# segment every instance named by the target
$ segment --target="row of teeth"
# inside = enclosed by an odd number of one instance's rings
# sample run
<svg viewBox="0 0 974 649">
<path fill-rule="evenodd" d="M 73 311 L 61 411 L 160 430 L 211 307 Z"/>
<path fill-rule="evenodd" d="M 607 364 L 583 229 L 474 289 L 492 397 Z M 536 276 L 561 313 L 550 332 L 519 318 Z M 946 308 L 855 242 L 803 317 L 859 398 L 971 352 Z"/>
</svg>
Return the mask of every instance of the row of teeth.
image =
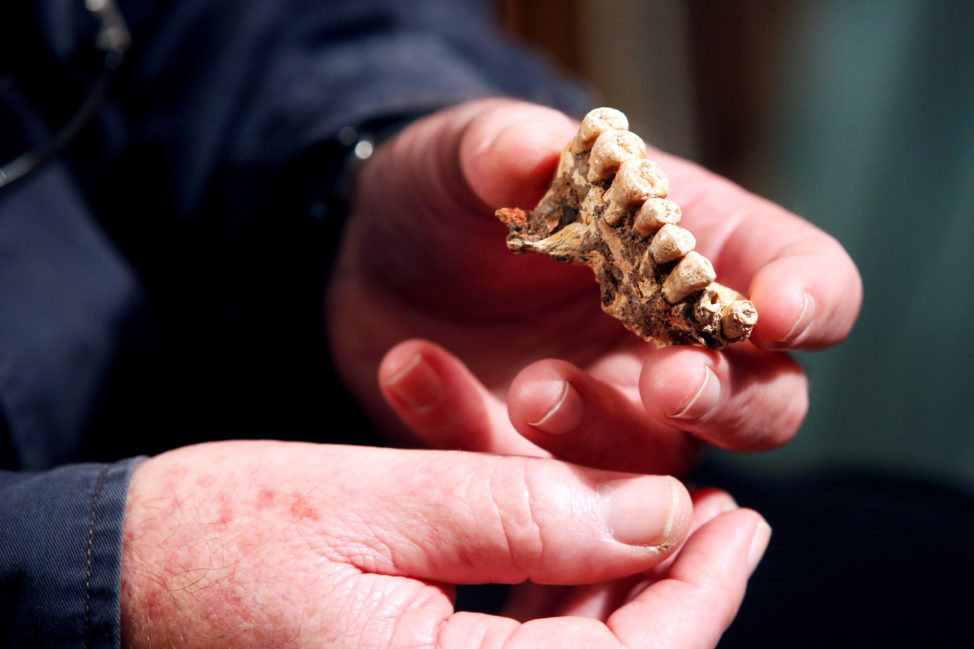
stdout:
<svg viewBox="0 0 974 649">
<path fill-rule="evenodd" d="M 628 130 L 628 120 L 622 112 L 604 106 L 590 111 L 584 118 L 575 137 L 569 145 L 571 153 L 577 155 L 590 150 L 587 181 L 595 183 L 613 179 L 603 196 L 605 207 L 602 218 L 610 227 L 618 227 L 628 213 L 636 210 L 632 223 L 635 230 L 644 237 L 651 237 L 645 255 L 658 265 L 678 261 L 662 284 L 662 294 L 668 303 L 675 304 L 690 295 L 707 287 L 717 278 L 711 261 L 694 250 L 696 241 L 692 233 L 678 225 L 682 215 L 679 206 L 668 200 L 669 181 L 656 162 L 646 159 L 646 146 L 641 138 Z"/>
</svg>

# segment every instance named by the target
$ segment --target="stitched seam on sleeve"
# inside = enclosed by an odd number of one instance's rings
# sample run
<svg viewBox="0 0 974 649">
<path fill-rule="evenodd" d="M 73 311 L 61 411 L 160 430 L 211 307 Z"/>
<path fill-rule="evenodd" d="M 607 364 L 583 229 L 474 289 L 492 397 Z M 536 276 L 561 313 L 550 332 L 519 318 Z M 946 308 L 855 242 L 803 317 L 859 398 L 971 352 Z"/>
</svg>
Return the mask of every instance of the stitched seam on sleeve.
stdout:
<svg viewBox="0 0 974 649">
<path fill-rule="evenodd" d="M 86 577 L 85 583 L 86 597 L 84 617 L 84 647 L 87 649 L 90 645 L 90 617 L 92 604 L 91 599 L 91 587 L 93 568 L 93 542 L 97 503 L 108 469 L 106 466 L 99 474 L 95 484 L 91 502 L 88 533 Z"/>
</svg>

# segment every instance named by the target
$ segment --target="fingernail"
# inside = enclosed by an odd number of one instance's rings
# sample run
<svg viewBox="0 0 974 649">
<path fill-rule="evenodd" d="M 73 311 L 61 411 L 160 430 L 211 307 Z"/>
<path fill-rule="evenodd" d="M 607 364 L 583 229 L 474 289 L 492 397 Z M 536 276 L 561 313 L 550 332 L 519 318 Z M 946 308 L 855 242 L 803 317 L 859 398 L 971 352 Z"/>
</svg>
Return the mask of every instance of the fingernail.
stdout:
<svg viewBox="0 0 974 649">
<path fill-rule="evenodd" d="M 420 411 L 427 410 L 433 407 L 444 397 L 444 385 L 437 374 L 421 355 L 417 354 L 388 380 L 386 384 L 389 389 L 412 409 Z"/>
<path fill-rule="evenodd" d="M 548 402 L 543 415 L 536 421 L 528 424 L 547 433 L 557 435 L 567 433 L 577 428 L 582 418 L 584 408 L 581 397 L 568 381 L 562 380 L 555 381 L 540 381 L 529 388 L 534 397 Z"/>
<path fill-rule="evenodd" d="M 763 556 L 768 546 L 772 532 L 770 525 L 766 522 L 762 520 L 757 524 L 749 547 L 747 560 L 750 573 L 753 573 Z"/>
<path fill-rule="evenodd" d="M 606 481 L 600 485 L 605 520 L 611 534 L 617 541 L 630 545 L 667 547 L 670 543 L 679 510 L 681 489 L 674 477 L 644 476 L 636 478 Z"/>
<path fill-rule="evenodd" d="M 694 394 L 683 408 L 671 416 L 675 418 L 690 419 L 701 419 L 711 412 L 717 407 L 721 393 L 721 387 L 719 379 L 709 365 L 704 368 L 703 377 Z"/>
<path fill-rule="evenodd" d="M 798 316 L 784 337 L 777 341 L 781 346 L 786 346 L 791 344 L 798 340 L 806 331 L 814 318 L 816 307 L 816 303 L 812 294 L 806 291 L 803 295 L 802 307 Z"/>
</svg>

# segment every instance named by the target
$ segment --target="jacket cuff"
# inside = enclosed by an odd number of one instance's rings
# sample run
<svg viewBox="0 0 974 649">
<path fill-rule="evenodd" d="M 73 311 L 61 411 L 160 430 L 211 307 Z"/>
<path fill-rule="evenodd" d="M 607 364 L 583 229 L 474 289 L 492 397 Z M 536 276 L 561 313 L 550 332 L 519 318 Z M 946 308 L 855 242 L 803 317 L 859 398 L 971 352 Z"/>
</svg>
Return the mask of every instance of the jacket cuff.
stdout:
<svg viewBox="0 0 974 649">
<path fill-rule="evenodd" d="M 111 464 L 90 464 L 72 465 L 45 472 L 28 474 L 0 473 L 0 635 L 0 644 L 7 646 L 37 646 L 82 647 L 89 649 L 112 648 L 120 646 L 119 600 L 122 533 L 129 479 L 142 458 L 134 458 Z"/>
</svg>

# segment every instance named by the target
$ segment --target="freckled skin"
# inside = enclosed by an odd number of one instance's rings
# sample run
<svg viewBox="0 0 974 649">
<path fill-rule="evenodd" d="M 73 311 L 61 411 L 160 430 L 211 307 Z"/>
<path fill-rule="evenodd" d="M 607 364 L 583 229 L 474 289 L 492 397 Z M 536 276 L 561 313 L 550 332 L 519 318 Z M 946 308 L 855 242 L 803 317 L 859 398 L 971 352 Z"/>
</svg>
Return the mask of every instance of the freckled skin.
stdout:
<svg viewBox="0 0 974 649">
<path fill-rule="evenodd" d="M 320 516 L 317 510 L 305 497 L 300 494 L 295 494 L 291 499 L 289 507 L 289 511 L 292 517 L 297 520 L 320 520 Z"/>
<path fill-rule="evenodd" d="M 260 489 L 258 493 L 257 507 L 262 509 L 270 506 L 274 503 L 276 496 L 275 490 L 266 488 L 264 489 Z"/>
<path fill-rule="evenodd" d="M 225 492 L 218 495 L 219 507 L 219 513 L 217 521 L 222 524 L 228 523 L 233 517 L 236 511 L 231 496 Z"/>
<path fill-rule="evenodd" d="M 124 553 L 127 574 L 152 575 L 147 579 L 123 578 L 125 601 L 139 601 L 137 613 L 122 626 L 128 642 L 135 627 L 156 639 L 151 646 L 218 647 L 232 639 L 243 646 L 280 647 L 291 646 L 302 621 L 303 603 L 295 601 L 289 581 L 316 564 L 307 560 L 288 566 L 299 553 L 292 549 L 305 542 L 301 534 L 292 530 L 292 525 L 317 523 L 322 515 L 307 496 L 291 487 L 278 488 L 257 482 L 231 485 L 208 474 L 187 478 L 191 473 L 182 469 L 164 471 L 159 492 L 137 515 L 131 509 L 126 521 L 124 548 L 140 547 L 163 552 Z M 185 621 L 176 629 L 161 627 L 161 621 L 182 616 Z M 261 583 L 260 606 L 255 611 L 253 585 Z M 188 608 L 199 611 L 188 622 L 183 614 Z M 139 505 L 137 498 L 129 507 Z"/>
<path fill-rule="evenodd" d="M 121 576 L 121 646 L 132 649 L 179 648 L 273 649 L 431 647 L 477 649 L 476 638 L 485 638 L 485 647 L 505 645 L 510 649 L 561 649 L 661 645 L 661 640 L 631 643 L 616 638 L 605 620 L 576 616 L 553 600 L 548 617 L 522 626 L 513 619 L 454 612 L 455 583 L 539 583 L 570 585 L 617 581 L 626 592 L 632 589 L 631 577 L 660 565 L 687 538 L 693 509 L 687 492 L 670 478 L 616 473 L 546 459 L 457 452 L 415 451 L 275 442 L 219 442 L 175 450 L 144 462 L 133 472 L 126 509 Z M 745 576 L 741 557 L 758 516 L 741 511 L 725 527 L 737 536 L 700 554 L 708 560 L 703 575 L 730 569 L 730 576 L 716 585 L 710 598 L 691 592 L 694 610 L 719 624 L 730 617 L 720 604 L 736 608 Z M 626 540 L 616 538 L 606 518 L 603 486 L 608 480 L 617 494 L 622 482 L 637 482 L 645 492 L 624 506 L 634 520 L 650 522 L 643 533 L 629 525 Z M 224 475 L 201 486 L 194 472 Z M 663 620 L 687 620 L 678 611 L 660 611 Z M 645 603 L 631 612 L 639 621 L 645 617 Z"/>
</svg>

